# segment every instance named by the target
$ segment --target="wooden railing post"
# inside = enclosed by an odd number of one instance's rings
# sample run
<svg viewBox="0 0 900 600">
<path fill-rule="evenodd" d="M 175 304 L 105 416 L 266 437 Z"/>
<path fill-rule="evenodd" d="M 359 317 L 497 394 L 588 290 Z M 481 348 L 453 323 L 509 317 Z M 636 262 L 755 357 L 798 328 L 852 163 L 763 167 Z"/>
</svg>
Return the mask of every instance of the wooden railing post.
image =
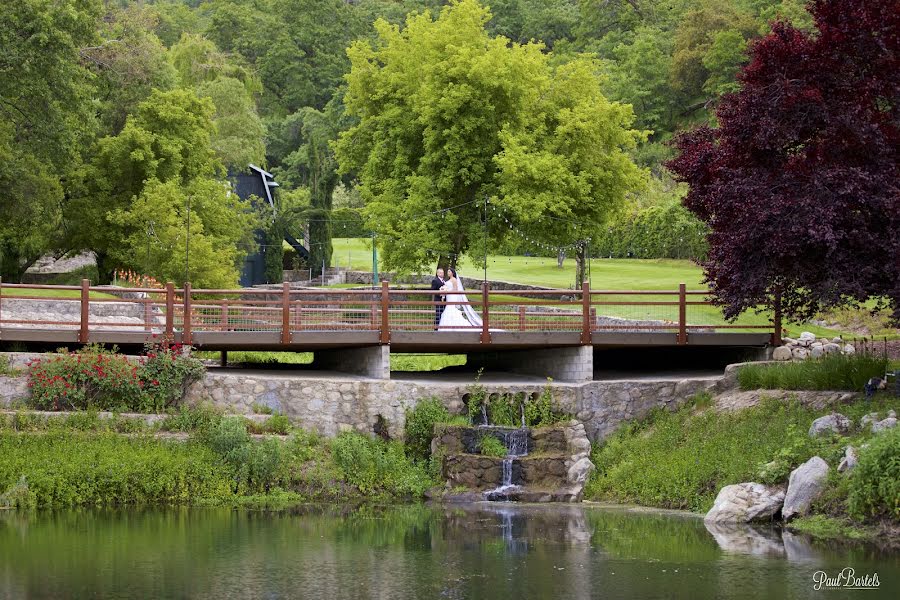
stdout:
<svg viewBox="0 0 900 600">
<path fill-rule="evenodd" d="M 380 340 L 382 344 L 388 344 L 390 341 L 390 327 L 389 310 L 390 306 L 389 293 L 389 283 L 386 281 L 382 281 L 381 296 L 381 331 Z"/>
<path fill-rule="evenodd" d="M 677 344 L 682 345 L 687 344 L 686 313 L 686 284 L 682 283 L 679 286 L 679 303 L 678 308 L 679 310 L 678 325 Z"/>
<path fill-rule="evenodd" d="M 527 306 L 523 305 L 520 305 L 518 311 L 519 309 L 519 327 L 520 331 L 525 331 L 526 327 L 526 318 Z"/>
<path fill-rule="evenodd" d="M 282 297 L 282 322 L 281 343 L 285 345 L 290 344 L 291 340 L 290 300 L 290 286 L 289 282 L 283 282 Z"/>
<path fill-rule="evenodd" d="M 482 344 L 489 344 L 491 341 L 489 327 L 489 284 L 486 282 L 482 282 L 482 301 L 483 307 L 481 341 Z"/>
<path fill-rule="evenodd" d="M 90 281 L 87 279 L 82 279 L 81 284 L 80 309 L 80 325 L 79 342 L 83 344 L 88 343 L 89 337 L 89 301 Z"/>
<path fill-rule="evenodd" d="M 591 301 L 590 284 L 587 282 L 583 282 L 582 287 L 582 326 L 581 341 L 582 345 L 587 345 L 591 343 L 592 328 L 591 313 Z"/>
<path fill-rule="evenodd" d="M 191 290 L 191 285 L 189 282 L 185 282 L 184 287 L 184 305 L 183 326 L 182 343 L 186 346 L 192 346 L 192 323 Z"/>
<path fill-rule="evenodd" d="M 229 317 L 228 304 L 223 302 L 221 306 L 220 313 L 220 327 L 222 331 L 229 331 Z"/>
<path fill-rule="evenodd" d="M 781 289 L 780 286 L 775 289 L 774 305 L 773 324 L 774 330 L 772 336 L 772 345 L 777 347 L 782 345 L 783 339 L 782 321 L 781 302 Z"/>
<path fill-rule="evenodd" d="M 165 338 L 168 342 L 172 342 L 174 339 L 174 285 L 171 281 L 166 284 L 166 308 L 165 331 Z"/>
</svg>

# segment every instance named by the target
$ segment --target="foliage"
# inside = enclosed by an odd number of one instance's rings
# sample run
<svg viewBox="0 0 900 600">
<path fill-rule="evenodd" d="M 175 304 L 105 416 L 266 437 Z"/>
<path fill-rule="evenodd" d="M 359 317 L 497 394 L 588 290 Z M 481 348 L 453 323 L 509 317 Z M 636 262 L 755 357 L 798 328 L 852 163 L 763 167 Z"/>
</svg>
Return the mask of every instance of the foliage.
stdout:
<svg viewBox="0 0 900 600">
<path fill-rule="evenodd" d="M 195 443 L 167 442 L 146 437 L 126 438 L 114 433 L 57 432 L 40 435 L 25 435 L 3 432 L 0 436 L 0 489 L 4 489 L 23 478 L 38 507 L 59 507 L 79 505 L 142 503 L 186 503 L 200 497 L 222 498 L 229 493 L 228 479 L 223 474 L 218 460 L 211 450 Z"/>
<path fill-rule="evenodd" d="M 286 415 L 274 414 L 264 421 L 260 423 L 253 420 L 247 420 L 246 425 L 249 431 L 254 434 L 268 434 L 287 435 L 293 427 L 290 420 Z"/>
<path fill-rule="evenodd" d="M 181 405 L 168 415 L 160 424 L 160 430 L 174 432 L 187 432 L 204 434 L 216 426 L 222 419 L 222 411 L 210 405 L 194 406 L 190 407 Z"/>
<path fill-rule="evenodd" d="M 488 433 L 483 433 L 479 438 L 477 444 L 477 448 L 482 455 L 494 457 L 504 457 L 508 454 L 508 450 L 501 440 Z"/>
<path fill-rule="evenodd" d="M 607 439 L 604 445 L 594 450 L 592 459 L 597 468 L 586 489 L 586 498 L 634 502 L 645 505 L 706 511 L 711 506 L 715 496 L 724 485 L 753 480 L 766 473 L 766 465 L 774 460 L 782 462 L 777 469 L 770 470 L 767 476 L 770 482 L 817 453 L 826 460 L 834 461 L 842 454 L 846 439 L 808 438 L 806 431 L 814 418 L 822 413 L 792 402 L 784 403 L 768 399 L 754 407 L 735 412 L 698 411 L 691 403 L 673 413 L 661 409 L 653 412 L 641 423 L 627 423 Z M 855 409 L 857 413 L 870 408 L 861 401 Z"/>
<path fill-rule="evenodd" d="M 434 436 L 434 424 L 443 423 L 450 419 L 450 413 L 439 399 L 433 397 L 419 400 L 413 408 L 406 410 L 404 441 L 407 456 L 418 462 L 429 460 L 431 453 L 431 443 Z"/>
<path fill-rule="evenodd" d="M 10 377 L 14 377 L 19 374 L 19 370 L 12 368 L 10 360 L 8 356 L 4 355 L 0 355 L 0 376 Z"/>
<path fill-rule="evenodd" d="M 701 259 L 705 257 L 707 250 L 706 234 L 709 228 L 676 202 L 635 210 L 615 220 L 591 242 L 592 249 L 602 256 L 617 257 L 652 258 Z"/>
<path fill-rule="evenodd" d="M 851 514 L 860 519 L 881 516 L 900 522 L 900 428 L 895 427 L 877 435 L 864 447 L 859 450 L 859 463 L 851 472 L 849 483 L 849 507 Z"/>
<path fill-rule="evenodd" d="M 28 366 L 29 386 L 31 390 L 30 403 L 37 408 L 47 410 L 73 410 L 84 409 L 117 410 L 123 409 L 140 412 L 158 412 L 179 402 L 183 397 L 188 385 L 203 376 L 204 368 L 199 360 L 183 353 L 180 345 L 153 344 L 146 347 L 144 356 L 137 362 L 95 346 L 88 346 L 80 351 L 31 361 Z"/>
<path fill-rule="evenodd" d="M 679 157 L 668 164 L 681 180 L 691 185 L 684 204 L 711 228 L 709 257 L 703 266 L 715 297 L 730 318 L 758 306 L 772 306 L 779 291 L 784 312 L 794 317 L 810 317 L 821 309 L 883 298 L 892 308 L 895 319 L 900 318 L 900 243 L 896 234 L 900 224 L 897 202 L 898 158 L 896 107 L 900 101 L 896 77 L 900 53 L 896 4 L 891 0 L 830 0 L 810 3 L 817 31 L 808 34 L 783 23 L 775 24 L 770 34 L 752 46 L 750 64 L 739 73 L 740 92 L 724 96 L 717 111 L 718 128 L 702 127 L 678 137 Z"/>
<path fill-rule="evenodd" d="M 356 487 L 364 495 L 376 495 L 394 494 L 402 496 L 420 496 L 431 482 L 424 467 L 416 464 L 406 457 L 402 443 L 396 442 L 386 442 L 351 432 L 345 432 L 336 437 L 330 444 L 335 463 L 342 473 L 347 482 Z"/>
<path fill-rule="evenodd" d="M 537 399 L 532 399 L 526 402 L 524 408 L 525 420 L 527 427 L 537 427 L 550 426 L 571 419 L 571 416 L 559 410 L 553 398 L 553 393 L 551 385 L 552 381 L 549 377 L 548 382 L 540 395 Z"/>
<path fill-rule="evenodd" d="M 339 137 L 335 150 L 343 172 L 358 172 L 367 221 L 385 235 L 380 238 L 386 269 L 415 270 L 446 256 L 452 264 L 480 238 L 479 226 L 486 196 L 496 198 L 499 205 L 530 226 L 548 210 L 552 216 L 596 220 L 612 209 L 626 191 L 638 187 L 641 175 L 624 151 L 633 147 L 640 134 L 629 129 L 633 114 L 628 107 L 607 101 L 600 92 L 597 65 L 584 57 L 555 66 L 539 44 L 511 44 L 503 37 L 491 38 L 485 28 L 491 14 L 474 0 L 462 0 L 445 7 L 436 20 L 427 14 L 409 16 L 402 31 L 384 21 L 376 21 L 377 42 L 354 42 L 349 51 L 351 66 L 345 100 L 348 114 L 359 120 Z M 574 234 L 574 230 L 560 219 L 547 235 Z M 508 229 L 495 224 L 491 235 L 501 237 Z M 410 218 L 410 215 L 439 215 L 440 218 Z"/>
<path fill-rule="evenodd" d="M 344 238 L 358 238 L 369 237 L 372 232 L 365 227 L 364 219 L 359 210 L 351 208 L 340 208 L 332 211 L 332 227 L 337 237 Z"/>
<path fill-rule="evenodd" d="M 810 390 L 844 390 L 861 392 L 870 377 L 883 377 L 887 367 L 887 359 L 870 353 L 860 352 L 852 354 L 828 354 L 820 358 L 780 364 L 752 364 L 741 367 L 738 373 L 738 382 L 742 390 L 763 389 Z"/>
<path fill-rule="evenodd" d="M 274 412 L 273 408 L 268 405 L 254 402 L 251 407 L 254 414 L 273 414 Z"/>
</svg>

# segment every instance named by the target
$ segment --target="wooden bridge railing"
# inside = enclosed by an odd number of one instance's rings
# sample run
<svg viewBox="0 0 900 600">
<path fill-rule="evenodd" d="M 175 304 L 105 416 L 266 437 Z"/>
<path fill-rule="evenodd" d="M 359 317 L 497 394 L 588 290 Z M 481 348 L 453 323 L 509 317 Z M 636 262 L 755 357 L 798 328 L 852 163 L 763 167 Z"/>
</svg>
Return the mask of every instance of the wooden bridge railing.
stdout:
<svg viewBox="0 0 900 600">
<path fill-rule="evenodd" d="M 91 286 L 85 279 L 80 286 L 55 286 L 0 283 L 0 338 L 8 330 L 76 330 L 78 342 L 89 343 L 93 331 L 127 331 L 163 335 L 172 339 L 180 331 L 182 343 L 190 344 L 199 332 L 278 332 L 281 344 L 290 345 L 294 333 L 306 331 L 377 331 L 380 343 L 390 343 L 392 332 L 424 332 L 436 330 L 436 307 L 466 304 L 442 299 L 445 292 L 391 287 L 385 282 L 376 289 L 292 289 L 287 283 L 277 289 L 194 289 L 188 284 L 178 289 L 171 283 L 160 289 Z M 677 290 L 590 290 L 586 284 L 581 290 L 491 290 L 485 283 L 480 290 L 466 290 L 468 302 L 482 319 L 482 325 L 457 328 L 463 331 L 478 332 L 481 343 L 490 344 L 493 332 L 578 332 L 581 344 L 590 344 L 594 332 L 674 332 L 677 344 L 687 344 L 690 332 L 733 331 L 771 331 L 772 342 L 781 342 L 781 316 L 776 309 L 771 323 L 762 325 L 723 324 L 719 310 L 707 299 L 707 290 L 687 290 L 683 283 Z"/>
</svg>

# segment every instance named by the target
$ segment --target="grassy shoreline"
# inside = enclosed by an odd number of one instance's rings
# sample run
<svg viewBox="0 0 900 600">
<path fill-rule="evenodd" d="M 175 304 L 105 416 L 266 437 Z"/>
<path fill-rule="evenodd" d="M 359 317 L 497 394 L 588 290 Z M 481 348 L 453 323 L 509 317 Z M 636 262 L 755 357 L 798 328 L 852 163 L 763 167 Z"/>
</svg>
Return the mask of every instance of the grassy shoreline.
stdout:
<svg viewBox="0 0 900 600">
<path fill-rule="evenodd" d="M 858 480 L 858 467 L 849 474 L 837 474 L 836 467 L 847 445 L 859 446 L 871 442 L 875 436 L 867 430 L 855 429 L 845 436 L 832 435 L 810 438 L 807 431 L 813 419 L 836 410 L 849 417 L 856 424 L 865 413 L 878 412 L 883 418 L 888 410 L 900 408 L 900 400 L 880 393 L 873 401 L 858 400 L 846 405 L 816 409 L 793 402 L 763 401 L 759 405 L 737 411 L 719 411 L 710 396 L 699 396 L 676 412 L 655 411 L 642 421 L 629 423 L 592 451 L 592 459 L 597 467 L 585 490 L 585 500 L 624 503 L 663 509 L 678 509 L 703 514 L 709 510 L 719 490 L 726 485 L 750 481 L 771 485 L 784 484 L 791 470 L 815 455 L 823 457 L 831 468 L 825 491 L 813 505 L 810 514 L 782 526 L 823 539 L 874 542 L 890 546 L 900 545 L 900 525 L 891 505 L 900 500 L 866 505 L 862 496 L 870 484 Z"/>
</svg>

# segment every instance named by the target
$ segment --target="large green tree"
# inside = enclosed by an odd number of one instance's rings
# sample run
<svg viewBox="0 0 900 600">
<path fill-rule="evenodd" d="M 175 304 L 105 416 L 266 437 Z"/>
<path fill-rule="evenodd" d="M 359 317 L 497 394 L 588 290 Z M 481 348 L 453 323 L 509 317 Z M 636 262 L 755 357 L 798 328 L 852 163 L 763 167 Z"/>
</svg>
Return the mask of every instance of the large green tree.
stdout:
<svg viewBox="0 0 900 600">
<path fill-rule="evenodd" d="M 490 198 L 533 231 L 559 243 L 573 243 L 586 234 L 547 217 L 579 221 L 586 232 L 622 200 L 626 191 L 640 186 L 643 178 L 625 151 L 641 137 L 629 128 L 632 118 L 631 108 L 604 99 L 594 62 L 582 58 L 556 68 L 541 44 L 515 44 L 502 37 L 491 38 L 485 28 L 491 13 L 474 0 L 460 0 L 443 9 L 437 20 L 427 15 L 411 16 L 402 30 L 383 21 L 375 23 L 379 38 L 373 43 L 359 42 L 352 46 L 347 109 L 359 122 L 342 135 L 336 147 L 341 169 L 358 173 L 368 222 L 378 233 L 387 269 L 415 270 L 447 258 L 452 265 L 471 247 L 480 249 L 485 200 Z M 490 223 L 491 211 L 487 217 L 495 236 L 509 230 Z"/>
<path fill-rule="evenodd" d="M 99 43 L 97 30 L 101 7 L 98 0 L 62 0 L 50 3 L 39 0 L 4 1 L 0 2 L 4 18 L 0 33 L 0 276 L 7 280 L 18 281 L 26 269 L 44 253 L 56 247 L 63 190 L 60 182 L 69 176 L 80 160 L 79 148 L 94 133 L 96 122 L 92 108 L 92 75 L 82 62 L 83 52 Z"/>
<path fill-rule="evenodd" d="M 246 225 L 237 213 L 244 209 L 227 201 L 227 188 L 215 179 L 223 174 L 223 169 L 213 150 L 210 138 L 214 109 L 211 100 L 198 98 L 192 91 L 179 89 L 166 92 L 154 91 L 128 119 L 119 135 L 105 137 L 98 141 L 92 162 L 84 168 L 78 181 L 73 186 L 73 199 L 65 206 L 71 247 L 92 250 L 96 254 L 100 279 L 107 280 L 117 266 L 147 270 L 157 263 L 151 262 L 147 265 L 137 262 L 144 254 L 134 252 L 135 247 L 154 243 L 153 222 L 158 218 L 161 225 L 173 223 L 172 202 L 183 198 L 186 212 L 188 191 L 199 186 L 206 191 L 197 197 L 208 198 L 211 184 L 217 191 L 221 207 L 210 201 L 197 203 L 193 211 L 198 223 L 206 223 L 207 231 L 214 225 L 242 231 Z M 229 235 L 216 235 L 220 240 L 241 239 L 241 231 Z M 219 244 L 227 263 L 232 258 L 231 249 Z M 207 220 L 203 212 L 217 210 L 215 219 Z M 172 192 L 175 187 L 186 191 L 177 199 Z M 161 270 L 159 275 L 172 276 L 171 270 Z M 169 249 L 169 242 L 161 242 L 161 250 Z M 135 212 L 135 206 L 143 207 L 146 214 Z M 222 206 L 232 206 L 231 210 L 219 211 Z M 151 219 L 146 224 L 140 219 Z"/>
</svg>

